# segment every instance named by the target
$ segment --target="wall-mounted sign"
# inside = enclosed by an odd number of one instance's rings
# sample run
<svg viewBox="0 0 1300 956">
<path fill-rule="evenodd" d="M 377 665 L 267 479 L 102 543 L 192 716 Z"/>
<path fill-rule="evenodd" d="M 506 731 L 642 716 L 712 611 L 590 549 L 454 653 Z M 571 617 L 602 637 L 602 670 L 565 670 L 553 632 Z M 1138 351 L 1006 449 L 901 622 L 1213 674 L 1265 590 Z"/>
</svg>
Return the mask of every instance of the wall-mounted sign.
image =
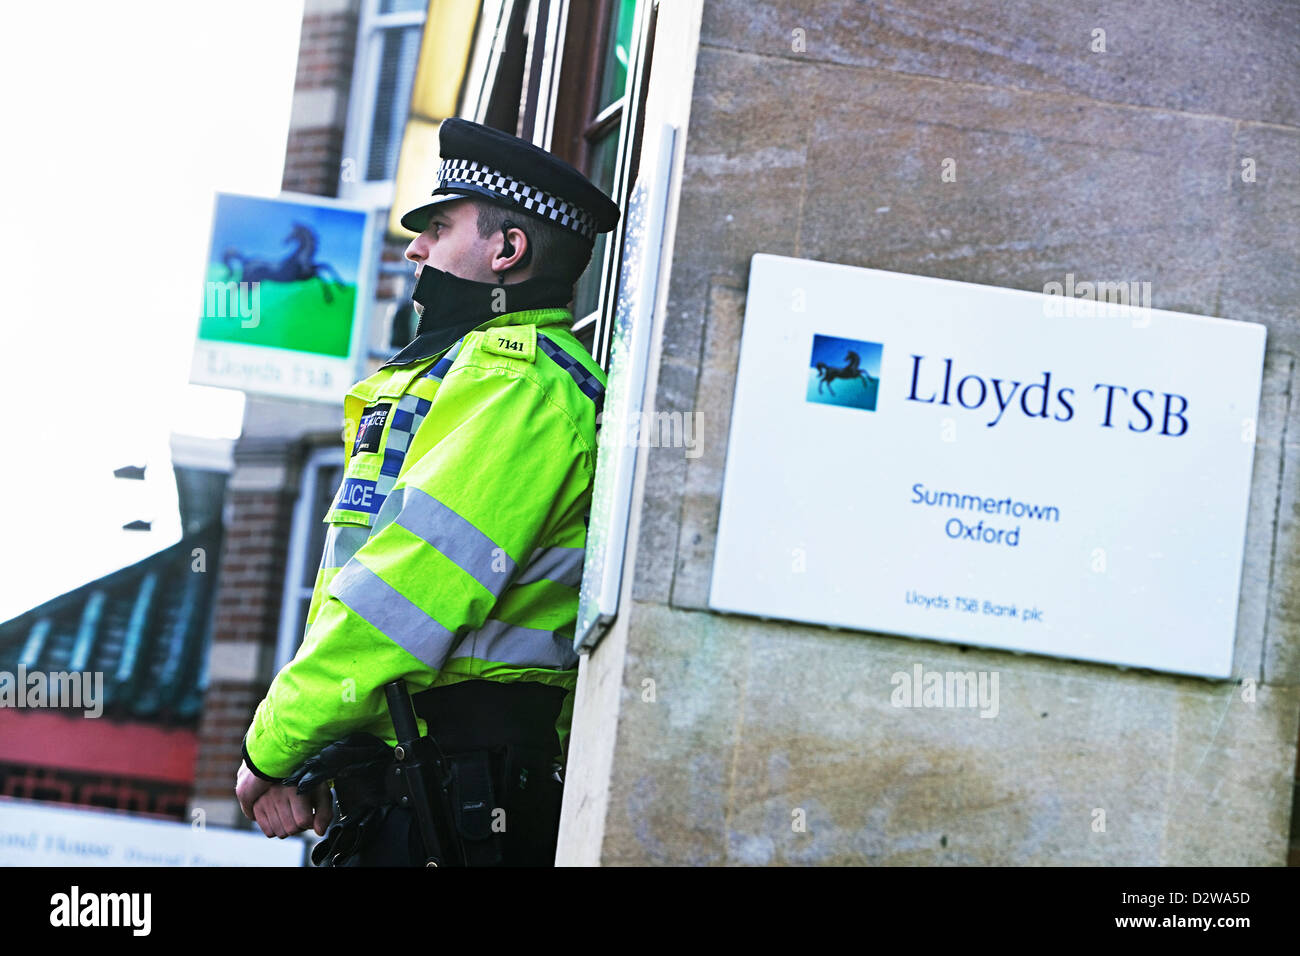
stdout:
<svg viewBox="0 0 1300 956">
<path fill-rule="evenodd" d="M 191 370 L 190 381 L 280 397 L 338 402 L 355 379 L 363 335 L 363 318 L 369 306 L 373 232 L 371 212 L 317 197 L 260 198 L 218 193 L 203 291 L 203 305 Z"/>
<path fill-rule="evenodd" d="M 77 868 L 91 866 L 303 866 L 306 844 L 302 839 L 268 840 L 260 833 L 133 817 L 122 813 L 63 807 L 34 801 L 0 799 L 0 866 L 60 866 Z"/>
<path fill-rule="evenodd" d="M 1042 294 L 757 254 L 752 259 L 710 601 L 719 610 L 1213 677 L 1230 676 L 1266 330 L 1261 325 L 1158 310 L 1070 296 Z"/>
</svg>

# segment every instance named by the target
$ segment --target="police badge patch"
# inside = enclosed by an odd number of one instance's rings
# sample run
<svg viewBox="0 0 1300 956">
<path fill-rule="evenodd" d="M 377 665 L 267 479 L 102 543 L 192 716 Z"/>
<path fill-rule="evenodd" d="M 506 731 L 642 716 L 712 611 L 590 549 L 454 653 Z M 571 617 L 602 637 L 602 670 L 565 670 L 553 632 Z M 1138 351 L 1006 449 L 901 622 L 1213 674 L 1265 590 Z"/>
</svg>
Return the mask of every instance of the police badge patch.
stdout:
<svg viewBox="0 0 1300 956">
<path fill-rule="evenodd" d="M 367 407 L 363 410 L 352 452 L 353 455 L 364 452 L 375 452 L 379 450 L 381 437 L 392 407 L 392 403 L 380 403 Z"/>
</svg>

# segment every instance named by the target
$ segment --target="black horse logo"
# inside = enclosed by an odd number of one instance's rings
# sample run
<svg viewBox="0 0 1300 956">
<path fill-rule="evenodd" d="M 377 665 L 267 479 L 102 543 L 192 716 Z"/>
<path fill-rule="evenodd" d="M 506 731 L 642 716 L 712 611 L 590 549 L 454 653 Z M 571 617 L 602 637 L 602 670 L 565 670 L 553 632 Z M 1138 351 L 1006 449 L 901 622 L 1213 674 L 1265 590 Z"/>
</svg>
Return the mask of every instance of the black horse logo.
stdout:
<svg viewBox="0 0 1300 956">
<path fill-rule="evenodd" d="M 865 389 L 879 381 L 868 373 L 860 368 L 860 357 L 855 351 L 846 351 L 846 364 L 842 367 L 830 367 L 822 362 L 817 362 L 816 367 L 819 373 L 818 388 L 818 394 L 822 393 L 823 386 L 834 396 L 832 381 L 837 378 L 850 379 L 860 379 L 864 384 Z"/>
<path fill-rule="evenodd" d="M 336 270 L 328 264 L 314 261 L 319 242 L 316 232 L 302 222 L 295 222 L 283 243 L 294 247 L 283 259 L 275 260 L 250 257 L 232 247 L 225 250 L 221 259 L 227 270 L 226 281 L 234 280 L 234 263 L 239 263 L 240 282 L 272 281 L 288 283 L 316 278 L 320 279 L 325 303 L 330 304 L 334 300 L 326 278 L 341 288 L 343 284 Z"/>
</svg>

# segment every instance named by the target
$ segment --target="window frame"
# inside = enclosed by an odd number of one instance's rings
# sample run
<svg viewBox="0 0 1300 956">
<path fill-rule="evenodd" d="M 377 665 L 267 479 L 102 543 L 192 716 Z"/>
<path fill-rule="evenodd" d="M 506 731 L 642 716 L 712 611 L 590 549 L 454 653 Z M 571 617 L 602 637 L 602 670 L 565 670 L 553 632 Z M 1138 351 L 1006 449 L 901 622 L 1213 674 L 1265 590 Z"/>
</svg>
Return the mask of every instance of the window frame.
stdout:
<svg viewBox="0 0 1300 956">
<path fill-rule="evenodd" d="M 337 192 L 339 198 L 358 204 L 380 208 L 390 208 L 394 200 L 395 179 L 366 181 L 365 175 L 370 149 L 370 131 L 373 124 L 379 78 L 378 61 L 382 52 L 382 31 L 389 28 L 418 26 L 422 28 L 427 18 L 427 3 L 420 11 L 402 11 L 385 14 L 378 13 L 380 0 L 361 0 L 347 113 L 344 127 L 343 150 L 344 161 L 354 161 L 355 181 L 345 181 L 342 165 L 339 171 Z M 404 109 L 409 113 L 409 101 Z"/>
<path fill-rule="evenodd" d="M 484 5 L 480 13 L 479 23 L 458 115 L 476 123 L 497 127 L 495 112 L 508 104 L 504 97 L 508 93 L 503 72 L 507 65 L 513 65 L 517 56 L 526 62 L 521 66 L 526 69 L 527 51 L 511 50 L 511 43 L 522 38 L 526 42 L 531 0 L 483 0 Z M 512 99 L 515 106 L 517 127 L 518 96 L 526 91 L 526 75 L 522 81 L 521 92 Z"/>
<path fill-rule="evenodd" d="M 483 0 L 466 73 L 458 115 L 477 123 L 484 123 L 491 96 L 500 68 L 500 62 L 504 53 L 503 46 L 497 39 L 507 33 L 517 0 Z"/>
<path fill-rule="evenodd" d="M 607 0 L 589 0 L 597 5 L 593 15 L 570 30 L 569 16 L 573 9 L 573 0 L 565 0 L 564 35 L 559 38 L 561 61 L 548 92 L 550 99 L 545 105 L 547 125 L 543 131 L 545 148 L 564 158 L 577 168 L 587 168 L 590 158 L 590 143 L 584 135 L 595 116 L 600 84 L 596 82 L 582 83 L 582 99 L 563 111 L 556 110 L 562 86 L 571 74 L 595 77 L 602 69 L 604 53 L 612 26 L 611 5 Z M 612 112 L 624 101 L 621 96 L 608 106 L 605 112 Z M 581 60 L 566 62 L 574 55 L 581 55 Z M 557 144 L 555 140 L 557 132 L 564 141 Z"/>
<path fill-rule="evenodd" d="M 301 466 L 298 498 L 294 505 L 282 593 L 274 672 L 278 673 L 295 656 L 304 637 L 305 617 L 299 611 L 303 597 L 310 599 L 315 587 L 301 585 L 309 561 L 320 562 L 321 553 L 308 554 L 313 524 L 323 524 L 324 515 L 312 516 L 312 504 L 321 488 L 321 476 L 330 468 L 344 468 L 346 464 L 344 450 L 340 444 L 316 447 L 307 454 Z"/>
<path fill-rule="evenodd" d="M 625 212 L 638 169 L 644 121 L 644 109 L 650 71 L 654 29 L 658 0 L 638 0 L 634 13 L 633 27 L 629 47 L 629 65 L 624 95 L 602 109 L 580 134 L 586 139 L 586 134 L 612 122 L 612 112 L 618 107 L 618 153 L 611 192 L 615 203 Z M 626 223 L 625 215 L 610 234 L 604 252 L 595 310 L 576 319 L 572 332 L 585 343 L 590 339 L 589 349 L 597 363 L 607 372 Z M 612 18 L 608 18 L 605 30 L 612 29 Z M 599 45 L 602 49 L 606 41 L 602 39 Z"/>
</svg>

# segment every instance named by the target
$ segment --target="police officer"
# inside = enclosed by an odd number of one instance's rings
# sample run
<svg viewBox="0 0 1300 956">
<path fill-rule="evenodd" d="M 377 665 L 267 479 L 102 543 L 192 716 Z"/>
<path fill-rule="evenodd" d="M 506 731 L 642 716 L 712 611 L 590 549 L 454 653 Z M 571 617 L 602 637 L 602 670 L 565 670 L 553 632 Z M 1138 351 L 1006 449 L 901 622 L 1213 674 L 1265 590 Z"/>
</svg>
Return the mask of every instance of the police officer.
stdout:
<svg viewBox="0 0 1300 956">
<path fill-rule="evenodd" d="M 350 390 L 345 400 L 347 460 L 343 480 L 326 517 L 327 535 L 299 653 L 278 673 L 245 734 L 236 790 L 243 812 L 269 836 L 287 837 L 311 827 L 325 836 L 314 859 L 335 865 L 420 864 L 424 859 L 418 826 L 383 781 L 392 778 L 394 731 L 383 688 L 400 679 L 411 692 L 420 732 L 433 738 L 455 772 L 454 819 L 469 865 L 553 864 L 577 668 L 573 641 L 605 375 L 570 330 L 572 287 L 589 262 L 596 235 L 615 227 L 618 206 L 574 168 L 525 140 L 465 120 L 447 119 L 440 128 L 440 163 L 431 201 L 405 214 L 401 224 L 418 234 L 405 253 L 416 265 L 417 335 L 405 349 Z M 338 796 L 339 814 L 334 820 L 330 781 Z"/>
</svg>

